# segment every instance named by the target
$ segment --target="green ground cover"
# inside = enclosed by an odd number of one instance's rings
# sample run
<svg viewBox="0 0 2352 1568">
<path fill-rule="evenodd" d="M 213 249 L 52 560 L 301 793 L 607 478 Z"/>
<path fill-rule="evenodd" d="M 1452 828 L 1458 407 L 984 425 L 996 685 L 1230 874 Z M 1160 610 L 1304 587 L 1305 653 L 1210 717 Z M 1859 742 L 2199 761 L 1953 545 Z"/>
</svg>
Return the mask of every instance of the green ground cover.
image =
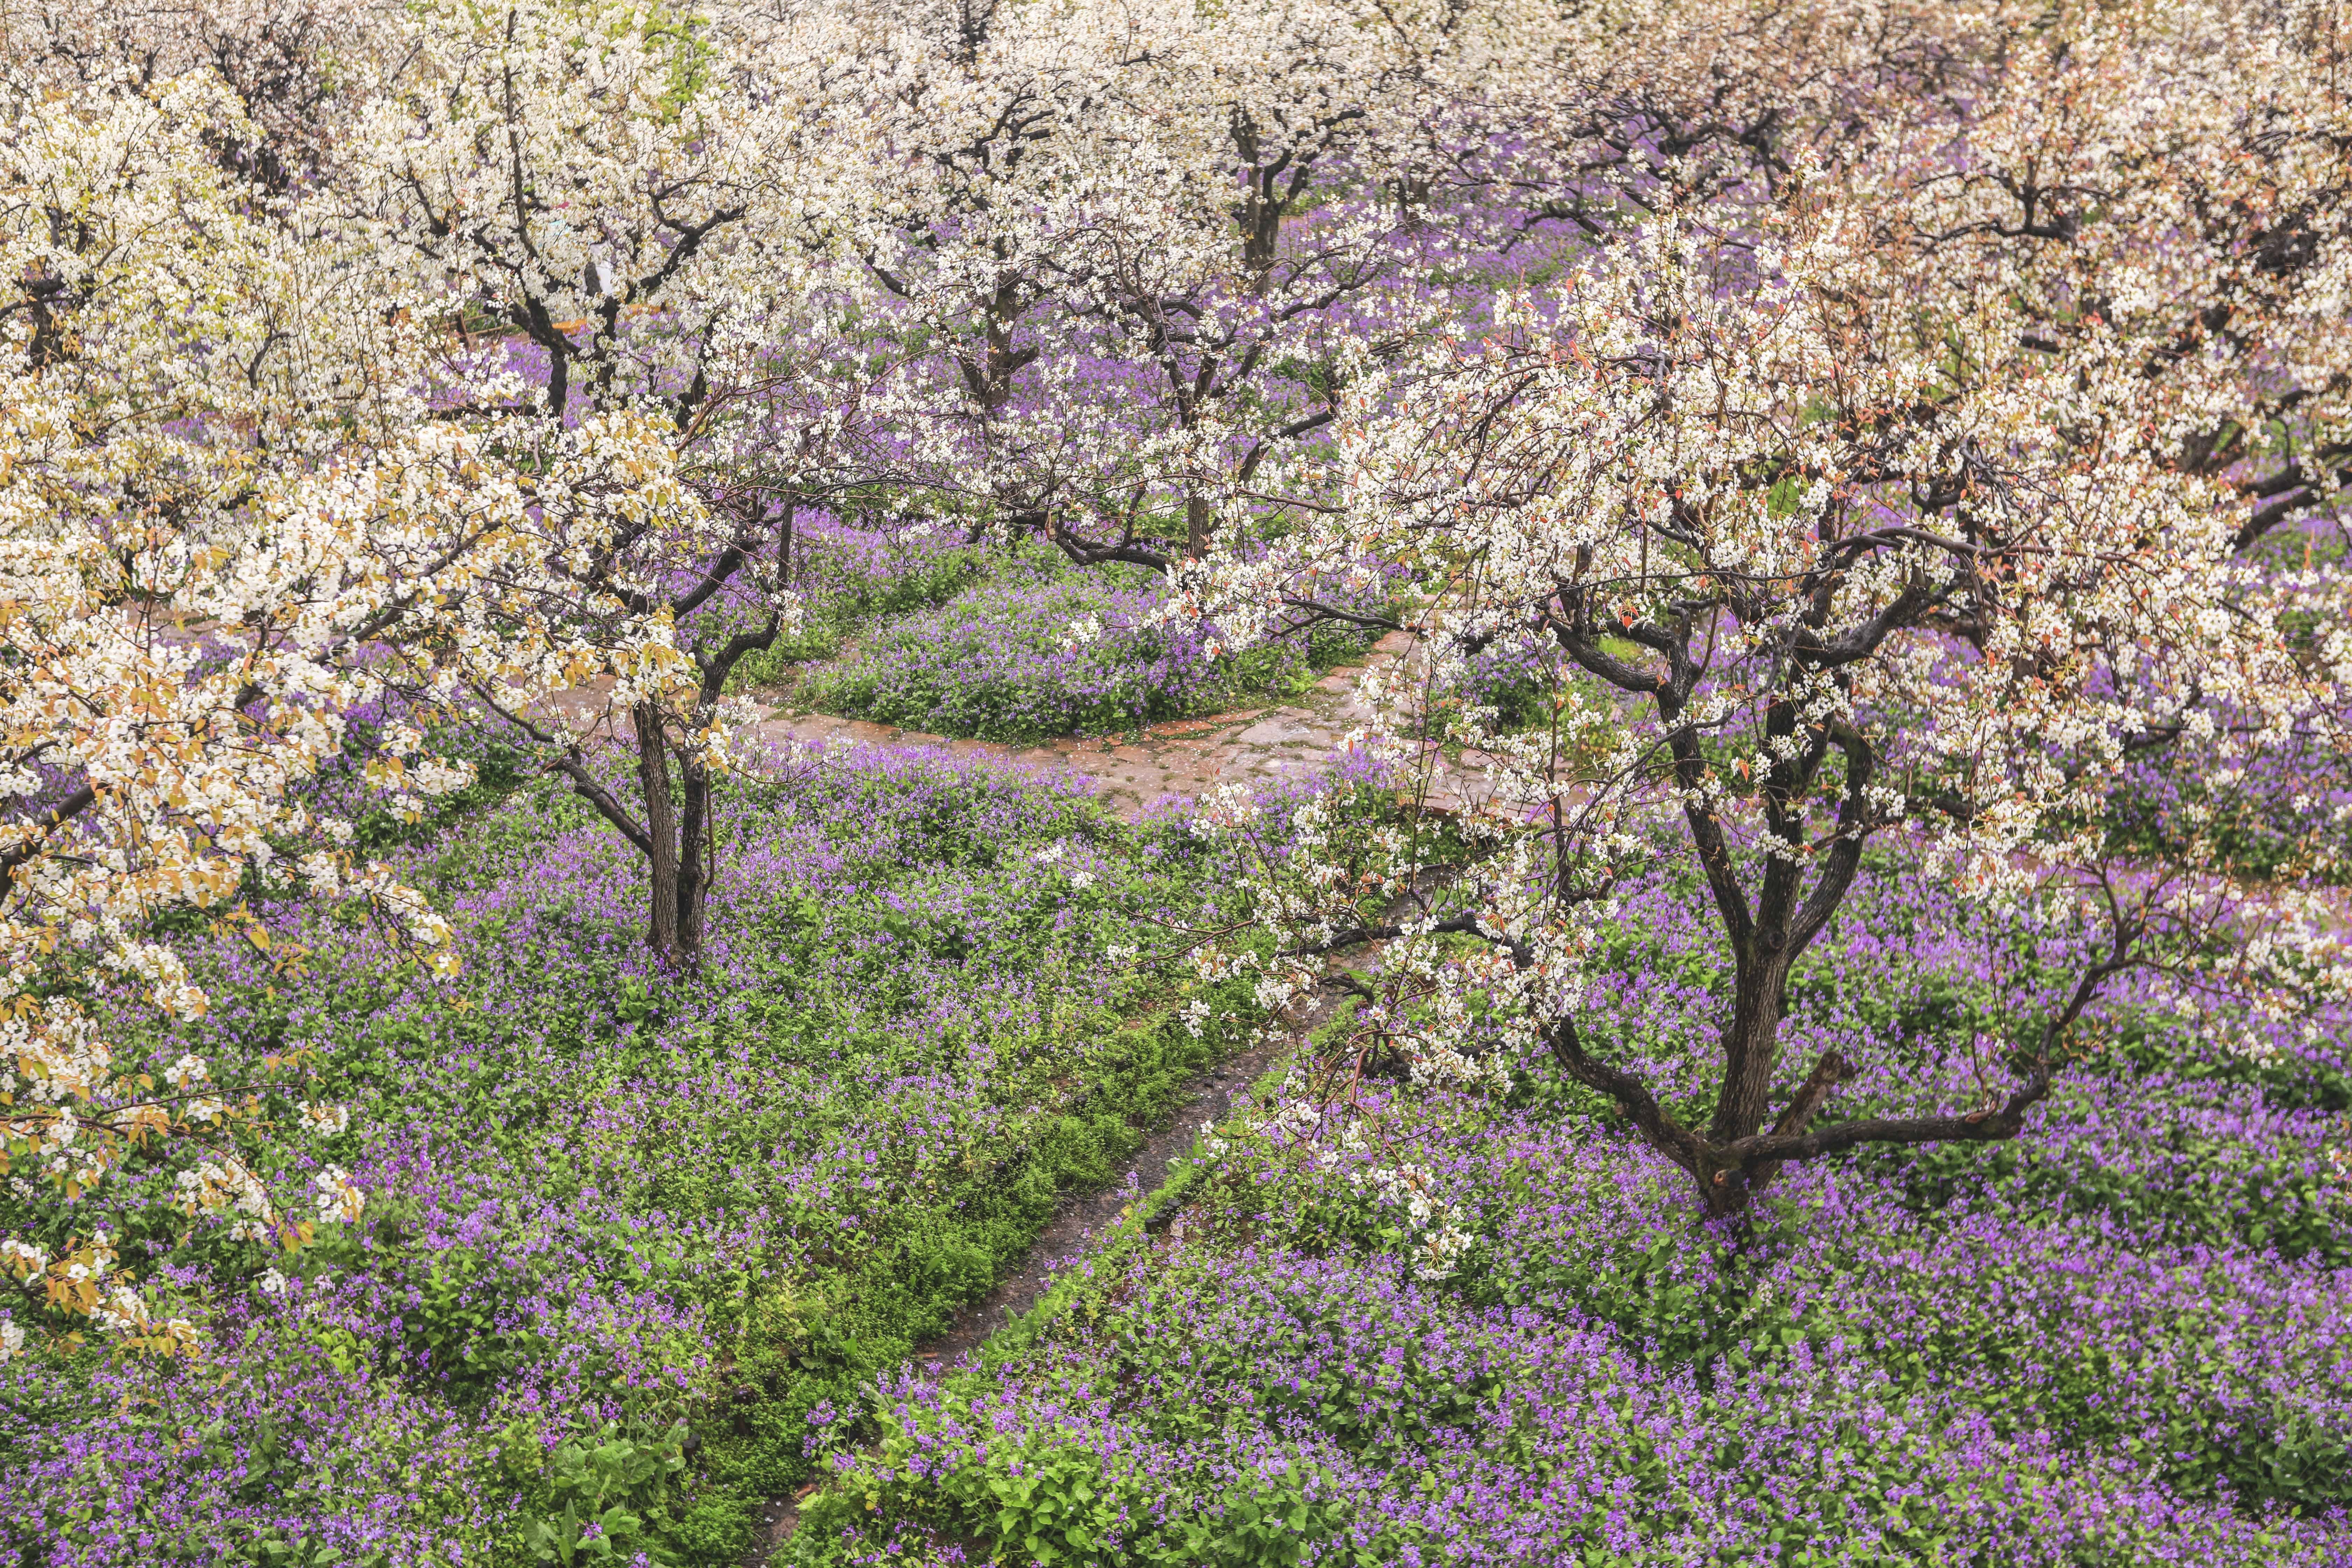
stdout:
<svg viewBox="0 0 2352 1568">
<path fill-rule="evenodd" d="M 134 1171 L 79 1218 L 111 1226 L 168 1308 L 199 1321 L 220 1350 L 191 1366 L 104 1362 L 94 1352 L 20 1358 L 0 1370 L 0 1397 L 44 1419 L 13 1430 L 2 1531 L 98 1560 L 138 1542 L 146 1560 L 282 1563 L 731 1561 L 760 1507 L 810 1474 L 809 1438 L 862 1410 L 871 1385 L 1016 1259 L 1064 1193 L 1105 1183 L 1199 1070 L 1250 1039 L 1258 1019 L 1245 985 L 1202 986 L 1139 959 L 1163 917 L 1197 917 L 1224 878 L 1214 855 L 1179 823 L 1128 826 L 1070 784 L 989 772 L 926 752 L 836 753 L 777 781 L 742 780 L 727 802 L 707 967 L 697 978 L 656 973 L 642 942 L 640 868 L 572 799 L 540 784 L 449 820 L 401 852 L 405 870 L 457 923 L 464 972 L 435 982 L 331 903 L 268 906 L 271 952 L 194 930 L 176 938 L 215 1001 L 194 1038 L 141 1029 L 126 1009 L 122 1037 L 157 1060 L 199 1047 L 226 1079 L 265 1057 L 310 1056 L 321 1091 L 352 1107 L 350 1130 L 320 1142 L 250 1150 L 260 1163 L 298 1181 L 331 1163 L 369 1194 L 365 1215 L 289 1259 L 170 1205 L 169 1193 Z"/>
<path fill-rule="evenodd" d="M 955 736 L 1009 742 L 1136 730 L 1154 722 L 1296 698 L 1333 666 L 1361 657 L 1376 633 L 1329 620 L 1236 653 L 1223 648 L 1215 626 L 1160 621 L 1158 578 L 1139 566 L 1075 567 L 1045 546 L 968 544 L 956 533 L 824 525 L 809 529 L 802 574 L 810 617 L 800 634 L 740 666 L 734 687 L 772 694 L 795 707 Z"/>
</svg>

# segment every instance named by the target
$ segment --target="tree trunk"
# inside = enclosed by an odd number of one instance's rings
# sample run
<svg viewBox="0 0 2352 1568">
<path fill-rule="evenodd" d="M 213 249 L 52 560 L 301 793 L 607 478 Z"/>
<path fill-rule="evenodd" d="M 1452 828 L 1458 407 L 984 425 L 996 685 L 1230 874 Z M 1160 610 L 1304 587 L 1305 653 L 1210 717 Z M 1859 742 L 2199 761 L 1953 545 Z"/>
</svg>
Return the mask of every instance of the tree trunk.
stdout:
<svg viewBox="0 0 2352 1568">
<path fill-rule="evenodd" d="M 680 962 L 678 914 L 680 888 L 677 824 L 671 791 L 667 742 L 661 715 L 654 705 L 641 702 L 631 709 L 638 749 L 638 768 L 646 811 L 646 849 L 651 879 L 648 944 L 658 953 L 675 962 Z"/>
<path fill-rule="evenodd" d="M 1708 1218 L 1738 1222 L 1743 1220 L 1748 1210 L 1750 1199 L 1749 1184 L 1742 1173 L 1719 1171 L 1697 1183 L 1704 1210 Z"/>
<path fill-rule="evenodd" d="M 646 851 L 650 871 L 648 945 L 683 973 L 698 969 L 705 938 L 707 897 L 715 865 L 710 772 L 706 763 L 681 752 L 678 761 L 680 803 L 673 800 L 668 752 L 672 750 L 659 710 L 647 703 L 632 709 L 638 749 L 640 782 L 646 800 Z"/>
<path fill-rule="evenodd" d="M 680 756 L 684 806 L 679 824 L 676 908 L 676 956 L 682 970 L 698 969 L 704 942 L 707 895 L 715 868 L 709 764 L 698 759 Z"/>
<path fill-rule="evenodd" d="M 1212 531 L 1213 511 L 1209 502 L 1196 496 L 1188 496 L 1185 508 L 1187 531 L 1186 557 L 1191 560 L 1198 560 L 1206 554 Z"/>
<path fill-rule="evenodd" d="M 1741 952 L 1737 964 L 1732 1017 L 1721 1036 L 1724 1068 L 1708 1135 L 1711 1142 L 1727 1143 L 1752 1135 L 1763 1128 L 1778 1059 L 1777 1032 L 1783 1007 L 1787 963 L 1779 950 Z M 1773 939 L 1769 933 L 1759 936 L 1753 946 L 1761 949 Z"/>
<path fill-rule="evenodd" d="M 1720 1036 L 1724 1062 L 1717 1103 L 1705 1142 L 1710 1152 L 1763 1131 L 1778 1058 L 1778 1028 L 1785 1008 L 1786 952 L 1773 932 L 1761 932 L 1738 960 L 1732 1017 Z M 1693 1173 L 1709 1217 L 1738 1220 L 1748 1211 L 1759 1173 L 1732 1164 L 1717 1165 L 1704 1157 Z"/>
</svg>

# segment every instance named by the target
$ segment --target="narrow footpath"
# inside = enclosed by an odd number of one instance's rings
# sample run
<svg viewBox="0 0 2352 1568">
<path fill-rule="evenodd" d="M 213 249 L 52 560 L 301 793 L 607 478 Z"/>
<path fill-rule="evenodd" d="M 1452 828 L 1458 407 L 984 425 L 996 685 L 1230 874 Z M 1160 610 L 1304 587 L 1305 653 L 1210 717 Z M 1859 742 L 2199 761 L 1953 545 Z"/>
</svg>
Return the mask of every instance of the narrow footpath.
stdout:
<svg viewBox="0 0 2352 1568">
<path fill-rule="evenodd" d="M 1107 803 L 1131 819 L 1162 800 L 1196 798 L 1223 783 L 1309 776 L 1321 769 L 1349 732 L 1368 725 L 1372 716 L 1354 693 L 1361 667 L 1344 667 L 1328 673 L 1293 703 L 1161 723 L 1134 737 L 1055 740 L 1025 746 L 963 740 L 866 721 L 780 708 L 749 731 L 755 743 L 937 745 L 959 756 L 977 756 L 1033 767 L 1068 771 L 1088 778 Z M 1406 633 L 1392 633 L 1373 647 L 1372 658 L 1382 662 L 1402 657 L 1410 644 Z"/>
<path fill-rule="evenodd" d="M 1106 803 L 1131 819 L 1161 802 L 1196 798 L 1222 784 L 1309 777 L 1321 770 L 1349 732 L 1368 724 L 1371 716 L 1354 693 L 1361 668 L 1339 668 L 1293 703 L 1156 725 L 1139 736 L 1115 740 L 1062 739 L 1023 748 L 964 740 L 829 716 L 781 710 L 750 730 L 753 743 L 937 745 L 957 754 L 1076 773 L 1089 779 Z M 1196 1079 L 1188 1102 L 1168 1128 L 1149 1135 L 1121 1178 L 1094 1193 L 1070 1195 L 1006 1276 L 988 1293 L 960 1310 L 950 1331 L 918 1350 L 915 1364 L 931 1377 L 941 1375 L 1043 1299 L 1060 1263 L 1084 1253 L 1092 1238 L 1118 1222 L 1130 1192 L 1154 1193 L 1167 1182 L 1174 1163 L 1190 1153 L 1201 1122 L 1223 1120 L 1239 1096 L 1327 1021 L 1338 999 L 1322 994 L 1300 1005 L 1276 1036 Z M 744 1568 L 764 1564 L 796 1530 L 801 1501 L 821 1484 L 814 1481 L 794 1497 L 774 1500 L 765 1511 Z M 1376 661 L 1400 658 L 1410 645 L 1405 634 L 1392 634 L 1373 648 Z"/>
<path fill-rule="evenodd" d="M 1202 1121 L 1223 1121 L 1244 1091 L 1290 1056 L 1329 1019 L 1341 999 L 1337 991 L 1322 991 L 1293 1007 L 1279 1032 L 1194 1080 L 1192 1098 L 1167 1128 L 1149 1135 L 1121 1178 L 1093 1193 L 1069 1195 L 1010 1272 L 992 1289 L 959 1310 L 950 1330 L 917 1350 L 914 1365 L 929 1378 L 941 1377 L 995 1334 L 1033 1309 L 1046 1293 L 1062 1265 L 1085 1255 L 1094 1238 L 1120 1222 L 1130 1192 L 1155 1193 L 1168 1182 L 1176 1162 L 1190 1154 Z M 742 1561 L 743 1568 L 762 1568 L 797 1530 L 801 1503 L 823 1484 L 813 1479 L 793 1497 L 772 1500 L 762 1514 L 752 1546 Z"/>
</svg>

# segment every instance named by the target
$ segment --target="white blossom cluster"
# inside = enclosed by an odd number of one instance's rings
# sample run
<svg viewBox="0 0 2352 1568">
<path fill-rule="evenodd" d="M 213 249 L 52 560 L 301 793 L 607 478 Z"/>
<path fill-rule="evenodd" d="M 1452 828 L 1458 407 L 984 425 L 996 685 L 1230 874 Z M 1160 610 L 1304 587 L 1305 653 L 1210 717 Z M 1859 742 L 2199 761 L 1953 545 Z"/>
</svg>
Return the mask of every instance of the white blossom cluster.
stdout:
<svg viewBox="0 0 2352 1568">
<path fill-rule="evenodd" d="M 65 1247 L 57 1256 L 14 1237 L 0 1239 L 0 1271 L 18 1282 L 46 1309 L 88 1318 L 118 1342 L 149 1352 L 172 1353 L 186 1350 L 195 1342 L 194 1326 L 184 1318 L 156 1319 L 137 1289 L 112 1275 L 118 1256 L 108 1234 L 101 1230 Z M 11 1317 L 0 1320 L 0 1363 L 24 1352 L 26 1330 Z"/>
<path fill-rule="evenodd" d="M 1435 1179 L 1428 1169 L 1409 1162 L 1393 1167 L 1379 1166 L 1351 1170 L 1351 1179 L 1376 1193 L 1382 1203 L 1402 1210 L 1410 1237 L 1404 1262 L 1408 1277 L 1431 1282 L 1451 1277 L 1472 1243 L 1460 1205 L 1438 1198 Z"/>
<path fill-rule="evenodd" d="M 1451 1278 L 1474 1243 L 1465 1213 L 1459 1205 L 1444 1198 L 1434 1173 L 1415 1162 L 1381 1163 L 1365 1118 L 1343 1104 L 1327 1103 L 1316 1096 L 1303 1070 L 1295 1068 L 1276 1092 L 1272 1109 L 1244 1121 L 1246 1131 L 1317 1148 L 1314 1167 L 1328 1173 L 1344 1168 L 1346 1184 L 1397 1215 L 1404 1238 L 1402 1260 L 1407 1279 L 1433 1282 Z M 1226 1154 L 1228 1143 L 1203 1122 L 1200 1141 L 1201 1158 L 1212 1163 Z"/>
</svg>

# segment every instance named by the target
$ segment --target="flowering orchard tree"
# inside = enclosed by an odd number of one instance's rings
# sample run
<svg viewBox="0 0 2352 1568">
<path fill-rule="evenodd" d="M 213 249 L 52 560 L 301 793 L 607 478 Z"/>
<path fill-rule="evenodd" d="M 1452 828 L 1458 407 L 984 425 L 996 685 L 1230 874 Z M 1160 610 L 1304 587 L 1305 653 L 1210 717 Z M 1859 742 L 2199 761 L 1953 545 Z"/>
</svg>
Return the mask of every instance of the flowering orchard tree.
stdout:
<svg viewBox="0 0 2352 1568">
<path fill-rule="evenodd" d="M 1336 5 L 1197 7 L 1142 4 L 1097 7 L 1008 6 L 901 21 L 854 68 L 884 131 L 883 212 L 863 246 L 899 328 L 927 345 L 931 381 L 914 439 L 932 486 L 1011 530 L 1042 535 L 1079 563 L 1122 560 L 1162 570 L 1202 552 L 1216 528 L 1243 521 L 1286 459 L 1320 467 L 1344 368 L 1370 346 L 1394 347 L 1427 330 L 1479 266 L 1477 217 L 1422 171 L 1429 131 L 1471 55 L 1465 16 Z"/>
<path fill-rule="evenodd" d="M 790 629 L 800 608 L 789 578 L 795 517 L 838 489 L 874 477 L 862 437 L 869 404 L 888 399 L 896 357 L 859 325 L 861 274 L 836 264 L 835 218 L 861 192 L 866 136 L 828 80 L 829 61 L 847 51 L 837 24 L 823 16 L 747 34 L 623 5 L 522 5 L 421 10 L 369 98 L 336 177 L 355 218 L 378 237 L 380 257 L 451 329 L 436 377 L 439 410 L 541 478 L 532 502 L 548 568 L 514 592 L 539 595 L 543 615 L 621 654 L 657 622 L 680 664 L 632 667 L 569 734 L 491 682 L 476 694 L 510 718 L 583 796 L 646 858 L 650 879 L 649 942 L 682 967 L 698 961 L 714 854 L 711 784 L 726 756 L 721 694 L 737 664 Z M 635 757 L 639 802 L 634 808 L 598 770 L 596 735 L 611 730 Z"/>
<path fill-rule="evenodd" d="M 1985 30 L 1944 100 L 1888 97 L 1836 161 L 1791 156 L 1769 199 L 1662 198 L 1656 214 L 1608 227 L 1560 287 L 1503 310 L 1497 331 L 1425 367 L 1410 398 L 1366 399 L 1349 430 L 1347 504 L 1258 560 L 1221 562 L 1209 607 L 1226 625 L 1293 614 L 1354 562 L 1408 560 L 1429 589 L 1416 684 L 1391 681 L 1403 734 L 1496 638 L 1534 637 L 1554 659 L 1538 722 L 1508 731 L 1478 708 L 1427 740 L 1465 742 L 1489 784 L 1448 836 L 1425 818 L 1370 838 L 1318 837 L 1263 865 L 1256 909 L 1288 944 L 1276 990 L 1311 983 L 1315 956 L 1376 933 L 1394 936 L 1359 1019 L 1360 1039 L 1435 1074 L 1494 1081 L 1537 1045 L 1687 1172 L 1713 1213 L 1738 1213 L 1782 1164 L 1861 1145 L 2014 1137 L 2084 1035 L 2105 982 L 2127 968 L 2162 969 L 2188 1000 L 2221 989 L 2273 1011 L 2352 981 L 2337 909 L 2342 825 L 2298 800 L 2298 848 L 2257 882 L 2199 824 L 2125 854 L 2109 811 L 2142 759 L 2175 751 L 2226 790 L 2288 750 L 2352 763 L 2352 598 L 2340 550 L 2259 554 L 2273 535 L 2330 519 L 2342 489 L 2352 390 L 2352 111 L 2336 75 L 2346 42 L 2326 11 L 2257 27 L 2234 6 L 2068 8 L 2053 25 Z M 1792 968 L 1835 918 L 1883 839 L 2025 928 L 2076 926 L 2085 952 L 2061 979 L 2019 984 L 2039 1010 L 1995 1050 L 2009 1074 L 1973 1105 L 1908 1103 L 1894 1091 L 1847 1118 L 1819 1120 L 1859 1065 L 1837 1050 L 1784 1064 L 1777 1042 Z M 1708 1103 L 1686 1115 L 1579 1030 L 1580 1003 L 1606 961 L 1612 885 L 1659 853 L 1670 825 L 1715 910 L 1732 965 Z"/>
<path fill-rule="evenodd" d="M 518 587 L 538 615 L 605 651 L 612 679 L 572 692 L 593 700 L 588 713 L 538 709 L 527 699 L 545 692 L 488 679 L 474 682 L 473 696 L 547 753 L 547 764 L 645 858 L 648 872 L 648 944 L 681 969 L 698 965 L 706 926 L 705 905 L 717 868 L 713 784 L 730 764 L 723 684 L 745 654 L 771 646 L 798 608 L 786 585 L 793 509 L 751 496 L 735 519 L 713 510 L 682 473 L 671 430 L 625 414 L 590 414 L 568 430 L 545 423 L 509 434 L 511 459 L 530 437 L 540 466 L 530 525 L 554 570 L 530 572 Z M 639 796 L 635 810 L 603 764 L 611 740 L 632 756 Z M 642 636 L 648 623 L 662 632 L 658 646 Z"/>
<path fill-rule="evenodd" d="M 169 1019 L 201 1015 L 207 1000 L 157 931 L 157 918 L 193 908 L 267 949 L 268 931 L 242 911 L 247 878 L 271 872 L 333 899 L 365 900 L 444 968 L 449 931 L 421 897 L 350 852 L 352 826 L 304 805 L 302 784 L 346 750 L 346 714 L 399 687 L 444 704 L 485 683 L 528 698 L 593 677 L 620 647 L 643 681 L 680 663 L 659 624 L 590 646 L 546 616 L 539 483 L 453 426 L 422 419 L 426 344 L 401 321 L 339 226 L 262 196 L 215 155 L 226 141 L 255 133 L 235 100 L 203 73 L 135 91 L 25 79 L 0 138 L 0 616 L 10 655 L 0 694 L 8 806 L 0 816 L 0 1080 L 7 1268 L 47 1313 L 86 1314 L 146 1349 L 173 1349 L 189 1331 L 110 1273 L 110 1241 L 77 1225 L 75 1199 L 127 1163 L 169 1167 L 186 1212 L 226 1214 L 237 1235 L 290 1247 L 361 1201 L 339 1174 L 289 1211 L 245 1157 L 247 1124 L 266 1121 L 340 1131 L 342 1110 L 305 1098 L 302 1060 L 278 1059 L 260 1081 L 222 1084 L 192 1055 L 155 1073 L 119 1062 L 88 992 L 134 985 Z M 428 755 L 415 727 L 393 726 L 366 768 L 393 809 L 412 815 L 471 775 Z"/>
</svg>

